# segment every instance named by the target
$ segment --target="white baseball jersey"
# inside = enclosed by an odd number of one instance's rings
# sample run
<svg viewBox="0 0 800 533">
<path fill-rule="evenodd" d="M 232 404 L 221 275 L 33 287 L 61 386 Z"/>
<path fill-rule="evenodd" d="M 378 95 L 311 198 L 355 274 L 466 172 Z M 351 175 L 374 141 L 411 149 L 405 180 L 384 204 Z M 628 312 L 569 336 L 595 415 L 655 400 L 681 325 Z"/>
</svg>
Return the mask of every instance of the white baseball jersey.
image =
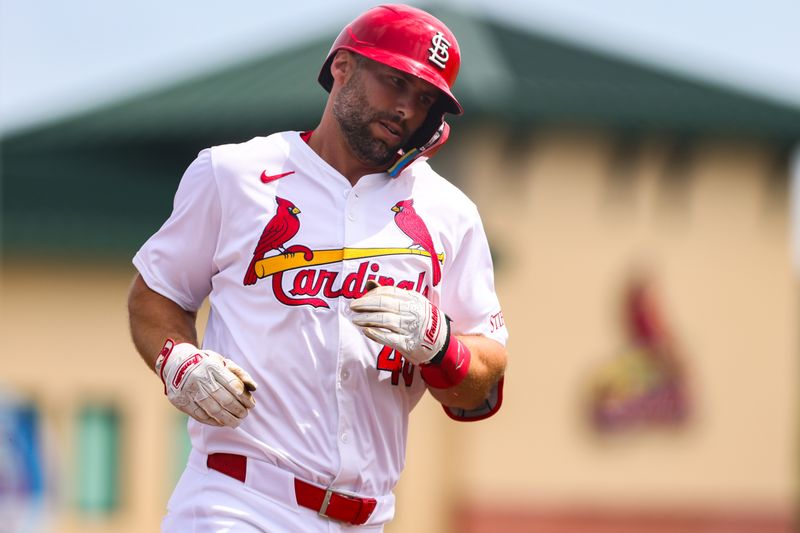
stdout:
<svg viewBox="0 0 800 533">
<path fill-rule="evenodd" d="M 507 335 L 493 283 L 493 270 L 487 241 L 475 204 L 420 159 L 394 179 L 383 173 L 363 176 L 355 186 L 320 158 L 297 132 L 284 132 L 234 145 L 219 146 L 202 151 L 186 171 L 179 186 L 170 218 L 144 245 L 132 260 L 149 287 L 192 312 L 209 296 L 211 309 L 203 346 L 237 362 L 258 381 L 257 404 L 237 429 L 212 427 L 190 419 L 189 430 L 194 450 L 201 453 L 228 452 L 267 461 L 306 481 L 368 497 L 389 497 L 404 465 L 408 415 L 426 389 L 418 369 L 393 352 L 366 338 L 351 322 L 350 301 L 362 295 L 367 279 L 422 292 L 451 318 L 454 334 L 482 334 L 505 345 Z M 496 411 L 501 399 L 497 389 L 484 410 L 474 413 L 482 418 Z M 405 207 L 402 223 L 393 209 L 400 201 Z M 420 227 L 428 229 L 432 243 L 418 237 Z"/>
</svg>

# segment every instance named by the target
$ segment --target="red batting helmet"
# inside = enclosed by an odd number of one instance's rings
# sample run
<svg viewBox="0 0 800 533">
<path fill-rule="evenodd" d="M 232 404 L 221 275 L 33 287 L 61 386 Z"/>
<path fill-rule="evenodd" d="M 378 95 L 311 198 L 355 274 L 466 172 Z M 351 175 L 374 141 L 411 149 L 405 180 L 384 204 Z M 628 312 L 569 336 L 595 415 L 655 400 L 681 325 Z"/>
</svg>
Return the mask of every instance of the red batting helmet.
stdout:
<svg viewBox="0 0 800 533">
<path fill-rule="evenodd" d="M 464 111 L 451 91 L 460 67 L 460 50 L 454 34 L 440 21 L 425 11 L 405 5 L 383 5 L 368 10 L 345 27 L 335 41 L 322 68 L 318 80 L 327 91 L 331 91 L 332 81 L 330 66 L 335 53 L 341 49 L 346 49 L 429 82 L 443 92 L 447 101 L 443 111 L 460 114 Z"/>
<path fill-rule="evenodd" d="M 402 150 L 394 164 L 388 171 L 391 176 L 396 175 L 413 160 L 423 155 L 429 157 L 445 143 L 449 134 L 449 127 L 444 121 L 444 113 L 462 114 L 463 109 L 451 91 L 459 70 L 461 59 L 459 46 L 453 33 L 440 21 L 425 11 L 405 5 L 383 5 L 371 9 L 362 14 L 344 28 L 335 41 L 317 79 L 329 93 L 334 83 L 330 69 L 333 58 L 338 50 L 345 49 L 419 78 L 434 85 L 442 92 L 442 96 L 431 108 L 425 121 Z"/>
</svg>

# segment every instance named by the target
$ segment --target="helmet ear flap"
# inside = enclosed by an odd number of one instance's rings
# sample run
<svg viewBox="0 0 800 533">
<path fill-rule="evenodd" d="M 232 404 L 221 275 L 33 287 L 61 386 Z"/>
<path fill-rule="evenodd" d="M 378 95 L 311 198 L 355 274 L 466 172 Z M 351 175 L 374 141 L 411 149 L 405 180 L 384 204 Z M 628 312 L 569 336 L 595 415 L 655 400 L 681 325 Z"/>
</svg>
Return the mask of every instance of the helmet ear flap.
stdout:
<svg viewBox="0 0 800 533">
<path fill-rule="evenodd" d="M 444 122 L 444 115 L 447 105 L 445 99 L 441 97 L 430 107 L 426 119 L 409 140 L 403 148 L 404 153 L 417 148 L 421 148 L 429 143 L 440 128 Z"/>
<path fill-rule="evenodd" d="M 398 154 L 397 158 L 387 172 L 391 177 L 397 177 L 407 166 L 420 157 L 430 158 L 445 144 L 449 137 L 450 128 L 443 118 L 443 112 L 432 108 L 425 121 L 402 150 Z"/>
</svg>

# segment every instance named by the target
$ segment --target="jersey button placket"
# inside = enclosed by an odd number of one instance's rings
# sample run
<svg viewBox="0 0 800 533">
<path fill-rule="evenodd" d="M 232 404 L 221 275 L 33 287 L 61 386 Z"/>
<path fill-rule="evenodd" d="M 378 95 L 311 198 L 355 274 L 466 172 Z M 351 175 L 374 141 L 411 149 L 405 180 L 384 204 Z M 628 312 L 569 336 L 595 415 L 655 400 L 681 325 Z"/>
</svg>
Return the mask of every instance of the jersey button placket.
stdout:
<svg viewBox="0 0 800 533">
<path fill-rule="evenodd" d="M 337 386 L 338 421 L 337 434 L 339 445 L 340 468 L 336 479 L 352 479 L 358 469 L 352 449 L 351 439 L 354 402 L 349 385 L 351 373 L 346 367 L 349 363 L 347 350 L 342 350 L 340 345 L 338 365 Z M 343 190 L 344 203 L 343 232 L 343 245 L 345 249 L 351 246 L 353 231 L 351 227 L 356 218 L 355 196 L 352 189 Z M 338 313 L 341 338 L 352 334 L 350 320 L 349 301 L 340 296 Z M 341 267 L 342 282 L 353 269 L 352 261 L 343 260 Z"/>
<path fill-rule="evenodd" d="M 359 196 L 357 192 L 354 189 L 348 196 L 346 204 L 346 216 L 349 221 L 354 222 L 357 220 L 357 207 Z"/>
</svg>

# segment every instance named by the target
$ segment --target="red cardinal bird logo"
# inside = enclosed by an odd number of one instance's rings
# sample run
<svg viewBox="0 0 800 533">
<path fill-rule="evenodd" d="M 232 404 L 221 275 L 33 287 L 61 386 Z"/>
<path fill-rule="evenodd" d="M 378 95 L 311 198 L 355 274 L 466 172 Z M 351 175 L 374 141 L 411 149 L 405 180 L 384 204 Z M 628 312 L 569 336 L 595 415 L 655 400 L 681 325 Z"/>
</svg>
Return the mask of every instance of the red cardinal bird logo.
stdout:
<svg viewBox="0 0 800 533">
<path fill-rule="evenodd" d="M 291 201 L 276 196 L 277 206 L 277 212 L 267 224 L 261 236 L 253 254 L 253 258 L 245 274 L 244 285 L 254 285 L 258 279 L 255 269 L 256 262 L 262 259 L 270 250 L 278 250 L 286 256 L 287 252 L 284 247 L 285 243 L 295 236 L 299 229 L 300 223 L 297 215 L 301 212 Z"/>
<path fill-rule="evenodd" d="M 433 282 L 433 286 L 438 285 L 441 279 L 441 269 L 431 236 L 424 222 L 416 212 L 413 206 L 413 199 L 409 199 L 398 202 L 390 209 L 395 212 L 394 220 L 397 225 L 413 242 L 412 246 L 418 246 L 429 253 L 432 261 Z"/>
</svg>

